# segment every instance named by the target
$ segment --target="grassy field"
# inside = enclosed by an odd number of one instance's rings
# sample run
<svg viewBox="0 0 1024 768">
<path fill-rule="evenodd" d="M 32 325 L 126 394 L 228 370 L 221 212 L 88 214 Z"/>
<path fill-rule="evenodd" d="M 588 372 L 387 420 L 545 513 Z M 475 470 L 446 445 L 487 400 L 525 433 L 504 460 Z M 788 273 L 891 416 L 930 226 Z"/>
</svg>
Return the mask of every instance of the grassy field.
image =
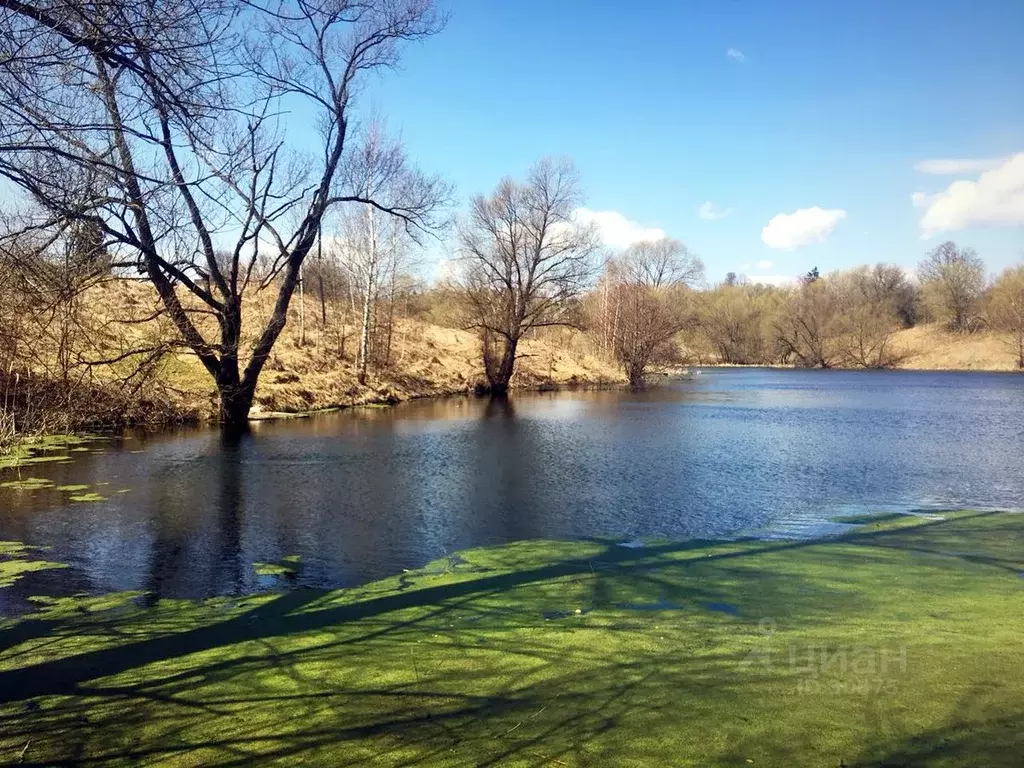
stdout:
<svg viewBox="0 0 1024 768">
<path fill-rule="evenodd" d="M 330 592 L 299 590 L 199 603 L 165 601 L 143 609 L 127 594 L 43 601 L 37 615 L 0 624 L 0 762 L 39 765 L 70 763 L 241 765 L 265 761 L 283 765 L 764 766 L 1018 766 L 1024 745 L 1024 514 L 951 513 L 938 520 L 897 516 L 871 522 L 844 538 L 814 542 L 656 543 L 633 549 L 606 542 L 530 542 L 475 550 L 366 587 Z M 0 584 L 12 582 L 46 555 L 9 544 L 3 551 Z"/>
</svg>

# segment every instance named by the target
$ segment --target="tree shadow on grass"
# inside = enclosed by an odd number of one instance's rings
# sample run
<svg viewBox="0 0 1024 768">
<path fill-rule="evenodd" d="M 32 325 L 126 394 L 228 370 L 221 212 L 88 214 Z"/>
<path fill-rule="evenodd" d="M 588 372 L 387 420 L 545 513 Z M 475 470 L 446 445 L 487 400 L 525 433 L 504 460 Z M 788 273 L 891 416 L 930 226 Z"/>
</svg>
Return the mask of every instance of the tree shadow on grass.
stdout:
<svg viewBox="0 0 1024 768">
<path fill-rule="evenodd" d="M 802 719 L 839 723 L 862 715 L 863 702 L 856 698 L 800 693 L 793 669 L 782 662 L 764 663 L 765 617 L 801 642 L 844 642 L 842 633 L 871 631 L 855 624 L 878 609 L 877 596 L 825 587 L 809 591 L 806 570 L 819 560 L 888 557 L 889 537 L 908 533 L 878 531 L 831 542 L 689 542 L 637 549 L 592 544 L 579 556 L 558 559 L 559 545 L 530 542 L 501 551 L 502 562 L 470 562 L 442 578 L 418 573 L 404 591 L 380 585 L 337 593 L 301 590 L 259 600 L 224 617 L 216 607 L 169 602 L 122 617 L 31 619 L 31 631 L 9 627 L 0 642 L 20 655 L 0 655 L 0 756 L 27 764 L 175 762 L 226 765 L 268 761 L 326 764 L 576 765 L 665 764 L 666 755 L 697 755 L 725 765 L 799 764 Z M 859 751 L 822 743 L 814 754 L 850 764 Z M 996 727 L 1007 715 L 996 707 L 978 727 Z M 900 755 L 900 745 L 878 744 L 867 753 Z M 735 615 L 706 610 L 709 605 L 734 605 Z"/>
<path fill-rule="evenodd" d="M 850 768 L 916 768 L 928 766 L 993 766 L 1019 764 L 1024 756 L 1024 712 L 991 708 L 987 691 L 977 689 L 969 691 L 957 702 L 955 716 L 938 726 L 907 735 L 902 741 L 882 748 L 875 746 L 867 748 L 857 760 L 848 764 Z"/>
</svg>

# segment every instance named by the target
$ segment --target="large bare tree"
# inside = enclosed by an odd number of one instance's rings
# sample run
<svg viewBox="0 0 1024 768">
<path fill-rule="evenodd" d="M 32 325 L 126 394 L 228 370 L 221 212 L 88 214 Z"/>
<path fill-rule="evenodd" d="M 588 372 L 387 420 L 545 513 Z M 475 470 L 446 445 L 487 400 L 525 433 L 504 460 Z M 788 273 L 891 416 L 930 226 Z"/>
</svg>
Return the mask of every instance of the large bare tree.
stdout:
<svg viewBox="0 0 1024 768">
<path fill-rule="evenodd" d="M 485 371 L 491 393 L 499 395 L 506 393 L 514 371 L 518 343 L 532 329 L 577 323 L 577 300 L 595 273 L 594 257 L 600 245 L 595 227 L 577 222 L 573 213 L 582 202 L 577 171 L 569 161 L 545 159 L 534 165 L 524 183 L 504 178 L 492 195 L 473 198 L 468 219 L 459 235 L 463 260 L 462 285 L 469 309 L 468 325 L 480 333 Z"/>
<path fill-rule="evenodd" d="M 793 360 L 799 367 L 818 368 L 833 368 L 841 359 L 842 313 L 838 299 L 835 280 L 815 276 L 814 279 L 804 279 L 781 311 L 775 325 L 775 331 L 781 359 L 785 361 Z M 817 267 L 808 276 L 817 272 Z"/>
<path fill-rule="evenodd" d="M 400 156 L 388 155 L 373 172 L 352 163 L 353 100 L 367 73 L 396 65 L 402 44 L 434 35 L 444 23 L 429 0 L 297 0 L 293 2 L 246 0 L 47 0 L 32 3 L 0 0 L 0 174 L 37 202 L 44 213 L 31 226 L 42 229 L 83 221 L 96 229 L 114 263 L 133 267 L 152 283 L 184 346 L 196 355 L 217 384 L 222 423 L 234 428 L 245 424 L 261 372 L 284 325 L 303 265 L 332 206 L 357 202 L 401 219 L 411 228 L 429 229 L 444 195 L 443 184 L 419 174 Z M 274 291 L 273 311 L 249 341 L 243 336 L 243 296 L 248 288 Z"/>
<path fill-rule="evenodd" d="M 973 248 L 959 248 L 953 241 L 947 241 L 934 248 L 919 265 L 918 274 L 926 299 L 930 300 L 935 313 L 946 320 L 951 330 L 965 332 L 973 330 L 977 324 L 979 305 L 985 286 L 984 262 Z"/>
<path fill-rule="evenodd" d="M 632 387 L 643 386 L 647 369 L 653 364 L 673 361 L 678 351 L 673 339 L 691 323 L 696 323 L 694 308 L 690 299 L 690 289 L 703 279 L 704 269 L 702 262 L 677 240 L 663 239 L 658 241 L 637 243 L 609 263 L 606 276 L 608 299 L 604 304 L 604 323 L 611 323 L 612 350 L 617 362 L 623 367 Z"/>
<path fill-rule="evenodd" d="M 826 279 L 831 297 L 836 306 L 837 314 L 833 328 L 836 332 L 835 347 L 838 351 L 840 361 L 847 367 L 892 368 L 900 361 L 901 356 L 894 344 L 894 338 L 908 312 L 913 313 L 913 290 L 901 269 L 892 265 L 879 264 L 872 268 L 865 266 L 831 275 Z"/>
</svg>

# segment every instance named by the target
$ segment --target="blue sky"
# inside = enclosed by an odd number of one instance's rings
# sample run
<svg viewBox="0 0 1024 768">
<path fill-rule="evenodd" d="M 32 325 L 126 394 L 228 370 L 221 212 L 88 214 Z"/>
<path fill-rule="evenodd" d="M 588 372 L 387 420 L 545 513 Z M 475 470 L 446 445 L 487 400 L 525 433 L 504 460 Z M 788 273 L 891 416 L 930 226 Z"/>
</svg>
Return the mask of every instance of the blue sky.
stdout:
<svg viewBox="0 0 1024 768">
<path fill-rule="evenodd" d="M 521 176 L 533 161 L 545 155 L 571 156 L 582 172 L 589 210 L 617 213 L 642 228 L 657 228 L 680 239 L 705 260 L 712 282 L 731 270 L 757 275 L 794 276 L 816 265 L 824 271 L 882 260 L 913 267 L 929 247 L 946 238 L 977 248 L 993 272 L 1024 257 L 1024 155 L 1024 96 L 1024 3 L 1019 0 L 952 2 L 937 0 L 741 2 L 737 0 L 608 2 L 441 0 L 452 16 L 444 33 L 405 52 L 403 67 L 367 89 L 363 103 L 384 115 L 391 130 L 400 130 L 412 157 L 426 170 L 439 172 L 456 185 L 460 200 L 491 189 L 503 175 Z M 728 216 L 701 219 L 697 211 L 706 201 Z M 915 165 L 940 159 L 958 162 L 923 166 L 941 174 L 920 172 Z M 820 208 L 778 221 L 762 236 L 773 216 Z M 631 230 L 618 226 L 617 239 L 628 238 Z"/>
</svg>

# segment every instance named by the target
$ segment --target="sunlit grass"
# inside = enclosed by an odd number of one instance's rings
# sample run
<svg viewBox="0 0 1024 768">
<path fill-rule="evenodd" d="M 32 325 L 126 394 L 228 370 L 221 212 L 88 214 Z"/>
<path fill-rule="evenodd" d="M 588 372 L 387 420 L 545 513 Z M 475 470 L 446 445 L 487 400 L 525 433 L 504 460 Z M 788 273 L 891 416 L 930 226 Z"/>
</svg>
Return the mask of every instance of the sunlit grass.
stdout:
<svg viewBox="0 0 1024 768">
<path fill-rule="evenodd" d="M 370 585 L 331 592 L 303 590 L 197 603 L 165 600 L 145 609 L 134 593 L 48 601 L 38 615 L 0 625 L 0 760 L 33 764 L 92 761 L 120 764 L 245 764 L 263 761 L 325 765 L 809 765 L 1019 765 L 1024 714 L 1024 578 L 1024 515 L 959 513 L 938 521 L 919 518 L 878 519 L 845 538 L 815 542 L 664 542 L 631 549 L 606 542 L 528 542 L 471 551 Z"/>
</svg>

